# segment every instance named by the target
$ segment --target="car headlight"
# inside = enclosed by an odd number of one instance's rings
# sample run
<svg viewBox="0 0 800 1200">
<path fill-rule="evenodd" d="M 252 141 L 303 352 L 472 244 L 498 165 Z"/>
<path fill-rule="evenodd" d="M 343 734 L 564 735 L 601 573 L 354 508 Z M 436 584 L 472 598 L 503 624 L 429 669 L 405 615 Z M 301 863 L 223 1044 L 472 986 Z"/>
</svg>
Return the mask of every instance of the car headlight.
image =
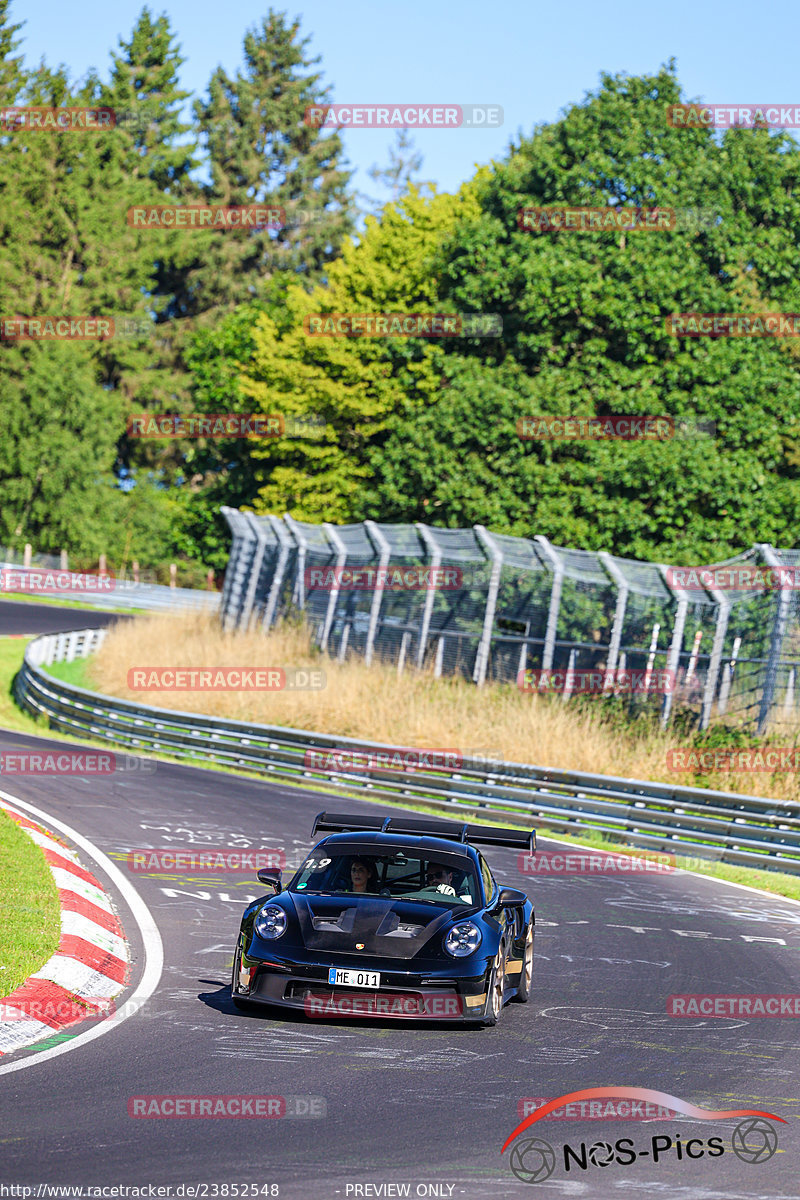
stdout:
<svg viewBox="0 0 800 1200">
<path fill-rule="evenodd" d="M 261 938 L 269 940 L 278 938 L 284 933 L 287 927 L 287 917 L 285 911 L 279 906 L 273 904 L 264 906 L 255 918 L 254 927 L 257 934 Z"/>
<path fill-rule="evenodd" d="M 460 958 L 469 956 L 480 946 L 482 936 L 480 930 L 472 921 L 466 921 L 453 926 L 444 939 L 445 950 L 454 957 Z"/>
</svg>

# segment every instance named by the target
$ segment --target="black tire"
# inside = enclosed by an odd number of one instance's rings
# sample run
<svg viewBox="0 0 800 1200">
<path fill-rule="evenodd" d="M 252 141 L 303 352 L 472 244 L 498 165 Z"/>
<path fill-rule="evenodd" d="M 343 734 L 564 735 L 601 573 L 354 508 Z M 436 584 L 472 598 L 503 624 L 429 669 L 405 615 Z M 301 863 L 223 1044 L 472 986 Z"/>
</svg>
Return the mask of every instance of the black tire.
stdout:
<svg viewBox="0 0 800 1200">
<path fill-rule="evenodd" d="M 526 934 L 525 946 L 523 952 L 523 964 L 517 992 L 512 999 L 518 1003 L 525 1003 L 529 1001 L 532 983 L 533 963 L 534 928 L 532 919 Z"/>
<path fill-rule="evenodd" d="M 492 1027 L 496 1025 L 502 1011 L 505 989 L 505 947 L 501 944 L 493 964 L 484 1013 L 480 1023 L 484 1027 Z"/>
<path fill-rule="evenodd" d="M 241 1011 L 252 1012 L 253 1008 L 252 1002 L 238 995 L 238 977 L 241 960 L 242 950 L 242 944 L 240 939 L 237 944 L 233 959 L 231 982 L 231 995 L 234 1006 Z"/>
</svg>

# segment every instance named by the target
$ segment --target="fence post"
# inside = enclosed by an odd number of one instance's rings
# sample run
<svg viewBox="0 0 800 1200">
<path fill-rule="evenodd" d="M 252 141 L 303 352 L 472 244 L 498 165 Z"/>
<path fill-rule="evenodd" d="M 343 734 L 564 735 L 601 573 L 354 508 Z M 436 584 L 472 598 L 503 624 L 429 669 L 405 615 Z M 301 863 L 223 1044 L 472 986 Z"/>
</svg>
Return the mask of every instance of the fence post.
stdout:
<svg viewBox="0 0 800 1200">
<path fill-rule="evenodd" d="M 437 678 L 441 677 L 442 671 L 444 653 L 445 637 L 444 635 L 440 635 L 437 640 L 437 645 L 434 668 L 434 677 Z"/>
<path fill-rule="evenodd" d="M 793 711 L 794 705 L 794 697 L 796 672 L 794 666 L 790 670 L 786 691 L 784 699 L 783 710 L 784 717 L 789 717 Z"/>
<path fill-rule="evenodd" d="M 24 547 L 23 558 L 23 568 L 30 568 L 32 559 L 32 546 L 30 543 L 26 543 Z"/>
<path fill-rule="evenodd" d="M 227 506 L 221 506 L 220 511 L 227 522 L 232 534 L 233 540 L 231 555 L 226 569 L 220 606 L 220 617 L 223 631 L 228 631 L 238 626 L 243 594 L 246 589 L 248 565 L 253 540 L 250 524 L 244 514 Z"/>
<path fill-rule="evenodd" d="M 707 728 L 709 724 L 715 689 L 719 673 L 731 605 L 727 597 L 719 589 L 705 588 L 717 603 L 718 609 L 717 618 L 704 691 L 699 728 L 703 730 Z"/>
<path fill-rule="evenodd" d="M 308 548 L 307 538 L 297 523 L 287 512 L 283 519 L 294 537 L 298 547 L 297 567 L 292 599 L 292 603 L 297 605 L 301 610 L 305 610 L 305 566 Z"/>
<path fill-rule="evenodd" d="M 567 701 L 570 695 L 573 693 L 575 681 L 574 676 L 576 657 L 576 652 L 574 648 L 570 651 L 564 689 L 561 699 L 562 703 Z"/>
<path fill-rule="evenodd" d="M 525 629 L 518 663 L 517 674 L 517 682 L 522 675 L 523 677 L 527 667 L 528 641 L 530 635 L 531 623 L 529 620 L 525 622 Z"/>
<path fill-rule="evenodd" d="M 239 616 L 239 628 L 246 631 L 249 627 L 255 602 L 255 596 L 267 542 L 266 537 L 254 514 L 246 513 L 245 515 L 252 533 L 256 540 L 256 549 L 251 563 L 243 601 Z"/>
<path fill-rule="evenodd" d="M 408 644 L 410 637 L 410 631 L 404 631 L 401 638 L 401 644 L 398 658 L 397 671 L 398 678 L 402 675 L 404 667 Z"/>
<path fill-rule="evenodd" d="M 774 620 L 772 628 L 770 646 L 758 720 L 757 731 L 759 737 L 764 733 L 769 722 L 777 683 L 778 668 L 787 625 L 791 598 L 789 590 L 781 585 L 778 593 Z M 771 544 L 758 544 L 758 548 L 769 566 L 775 568 L 780 568 L 783 564 Z M 778 578 L 781 583 L 780 572 Z"/>
<path fill-rule="evenodd" d="M 280 590 L 289 556 L 293 544 L 291 536 L 287 532 L 283 523 L 277 516 L 270 514 L 268 518 L 279 544 L 278 558 L 268 594 L 262 621 L 262 630 L 268 630 L 274 622 Z"/>
<path fill-rule="evenodd" d="M 326 522 L 322 524 L 326 535 L 336 551 L 337 555 L 335 580 L 329 598 L 320 644 L 320 648 L 323 652 L 327 650 L 328 643 L 340 590 L 340 573 L 347 560 L 347 549 L 338 532 L 332 524 Z"/>
<path fill-rule="evenodd" d="M 492 561 L 492 565 L 482 631 L 477 650 L 473 673 L 473 680 L 477 686 L 482 686 L 485 682 L 491 646 L 491 639 L 497 603 L 503 563 L 503 555 L 492 535 L 481 525 L 475 525 L 474 531 L 477 538 L 489 553 Z"/>
<path fill-rule="evenodd" d="M 424 606 L 417 657 L 417 663 L 418 669 L 422 667 L 431 620 L 436 591 L 434 587 L 430 586 L 430 580 L 435 579 L 436 572 L 441 563 L 442 556 L 440 547 L 432 531 L 420 522 L 414 522 L 416 527 L 430 554 L 431 573 Z"/>
<path fill-rule="evenodd" d="M 169 571 L 170 581 L 169 586 L 173 589 L 177 587 L 177 566 L 173 561 L 169 566 Z"/>
<path fill-rule="evenodd" d="M 723 675 L 718 702 L 718 714 L 723 715 L 726 711 L 733 680 L 736 663 L 742 639 L 739 635 L 734 640 L 730 660 L 726 662 L 723 668 Z"/>
<path fill-rule="evenodd" d="M 609 643 L 606 666 L 606 681 L 613 680 L 613 673 L 616 669 L 621 642 L 624 620 L 629 592 L 629 585 L 616 563 L 607 551 L 599 551 L 598 557 L 606 572 L 617 585 L 617 597 L 613 622 Z M 604 691 L 608 690 L 604 685 Z"/>
<path fill-rule="evenodd" d="M 553 568 L 553 578 L 542 662 L 542 670 L 549 670 L 552 666 L 555 645 L 564 571 L 563 562 L 546 537 L 542 535 L 535 535 L 534 539 Z"/>
<path fill-rule="evenodd" d="M 64 571 L 68 570 L 68 554 L 65 548 L 60 551 L 60 569 Z"/>
<path fill-rule="evenodd" d="M 389 543 L 374 521 L 366 519 L 363 524 L 368 536 L 379 553 L 378 576 L 370 607 L 369 622 L 365 647 L 365 666 L 371 666 L 385 584 L 385 570 L 388 565 L 391 555 L 391 548 Z"/>
<path fill-rule="evenodd" d="M 660 720 L 661 728 L 665 730 L 670 718 L 679 665 L 689 601 L 686 590 L 676 585 L 670 580 L 666 564 L 659 564 L 659 570 L 673 599 L 677 599 L 672 636 L 667 659 L 667 669 L 672 682 L 672 690 L 665 692 Z"/>
</svg>

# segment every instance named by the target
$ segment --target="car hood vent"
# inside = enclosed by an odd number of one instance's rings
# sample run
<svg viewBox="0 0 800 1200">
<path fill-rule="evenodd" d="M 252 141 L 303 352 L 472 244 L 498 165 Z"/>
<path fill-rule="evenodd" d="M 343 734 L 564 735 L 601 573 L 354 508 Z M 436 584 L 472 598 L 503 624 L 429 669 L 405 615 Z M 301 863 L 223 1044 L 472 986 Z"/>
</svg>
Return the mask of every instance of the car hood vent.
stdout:
<svg viewBox="0 0 800 1200">
<path fill-rule="evenodd" d="M 302 937 L 307 948 L 333 952 L 354 952 L 357 943 L 364 943 L 363 953 L 402 959 L 411 959 L 439 932 L 448 927 L 452 919 L 452 911 L 388 898 L 369 898 L 306 896 L 290 893 L 297 915 Z"/>
</svg>

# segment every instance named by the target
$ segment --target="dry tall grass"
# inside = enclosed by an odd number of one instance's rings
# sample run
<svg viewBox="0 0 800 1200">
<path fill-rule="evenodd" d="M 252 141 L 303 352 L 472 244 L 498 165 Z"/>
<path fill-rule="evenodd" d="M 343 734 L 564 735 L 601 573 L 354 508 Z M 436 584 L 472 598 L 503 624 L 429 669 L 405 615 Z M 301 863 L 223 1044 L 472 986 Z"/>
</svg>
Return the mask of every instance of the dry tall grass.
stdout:
<svg viewBox="0 0 800 1200">
<path fill-rule="evenodd" d="M 698 782 L 685 772 L 670 771 L 666 765 L 666 750 L 686 744 L 687 738 L 640 727 L 611 728 L 601 719 L 603 700 L 579 708 L 558 698 L 523 694 L 512 685 L 489 684 L 479 689 L 466 680 L 435 677 L 409 668 L 398 678 L 396 668 L 376 663 L 368 670 L 359 657 L 341 664 L 317 653 L 305 628 L 284 624 L 265 636 L 260 632 L 223 634 L 212 616 L 204 614 L 146 616 L 114 626 L 91 666 L 91 677 L 97 690 L 142 703 L 256 723 L 276 724 L 418 748 L 442 748 L 547 766 L 682 784 Z M 320 691 L 210 691 L 206 692 L 130 690 L 126 682 L 130 667 L 208 668 L 323 668 L 328 685 Z M 703 786 L 786 799 L 800 799 L 800 791 L 793 773 L 749 773 L 704 776 Z"/>
</svg>

